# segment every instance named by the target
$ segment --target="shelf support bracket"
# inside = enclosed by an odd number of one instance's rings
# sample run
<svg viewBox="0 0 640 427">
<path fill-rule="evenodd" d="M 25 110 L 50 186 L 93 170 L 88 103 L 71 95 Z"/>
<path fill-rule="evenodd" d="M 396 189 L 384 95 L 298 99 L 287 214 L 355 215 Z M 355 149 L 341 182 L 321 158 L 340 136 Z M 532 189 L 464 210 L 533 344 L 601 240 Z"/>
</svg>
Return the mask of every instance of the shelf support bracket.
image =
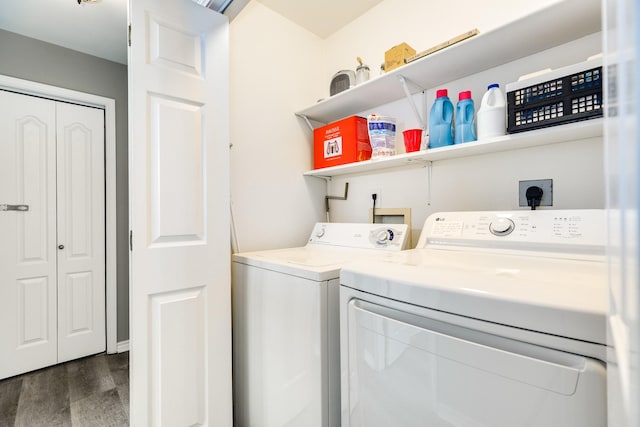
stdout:
<svg viewBox="0 0 640 427">
<path fill-rule="evenodd" d="M 332 176 L 328 175 L 327 176 L 323 175 L 307 175 L 313 178 L 324 180 L 328 183 L 328 182 L 332 180 Z"/>
<path fill-rule="evenodd" d="M 344 196 L 331 196 L 329 195 L 325 196 L 325 205 L 327 222 L 330 222 L 330 207 L 329 200 L 347 200 L 349 183 L 345 182 L 344 192 Z"/>
<path fill-rule="evenodd" d="M 425 89 L 421 88 L 420 86 L 401 75 L 399 75 L 398 78 L 401 84 L 404 91 L 406 97 L 413 111 L 418 122 L 423 130 L 427 129 L 426 117 L 423 119 L 414 101 L 408 86 L 407 82 L 409 82 L 420 89 L 423 93 Z"/>
<path fill-rule="evenodd" d="M 295 115 L 303 119 L 311 131 L 312 133 L 314 130 L 314 128 L 310 121 L 306 115 L 298 114 L 296 113 Z"/>
<path fill-rule="evenodd" d="M 428 161 L 427 164 L 427 181 L 428 179 L 427 188 L 427 206 L 431 206 L 432 191 L 431 186 L 432 188 L 432 161 Z"/>
</svg>

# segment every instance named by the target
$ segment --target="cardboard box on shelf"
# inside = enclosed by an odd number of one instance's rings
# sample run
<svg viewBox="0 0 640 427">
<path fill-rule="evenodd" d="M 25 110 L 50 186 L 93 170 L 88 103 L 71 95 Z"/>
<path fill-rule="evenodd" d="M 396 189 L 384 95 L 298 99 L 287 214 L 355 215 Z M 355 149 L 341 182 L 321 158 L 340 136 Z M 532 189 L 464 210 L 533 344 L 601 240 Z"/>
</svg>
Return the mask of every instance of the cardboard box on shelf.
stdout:
<svg viewBox="0 0 640 427">
<path fill-rule="evenodd" d="M 416 50 L 414 49 L 406 43 L 402 43 L 393 47 L 385 52 L 385 72 L 388 72 L 405 64 L 405 59 L 409 58 L 416 54 Z"/>
<path fill-rule="evenodd" d="M 371 159 L 371 146 L 370 146 L 366 119 L 358 116 L 351 116 L 333 123 L 314 129 L 314 169 L 318 169 Z"/>
</svg>

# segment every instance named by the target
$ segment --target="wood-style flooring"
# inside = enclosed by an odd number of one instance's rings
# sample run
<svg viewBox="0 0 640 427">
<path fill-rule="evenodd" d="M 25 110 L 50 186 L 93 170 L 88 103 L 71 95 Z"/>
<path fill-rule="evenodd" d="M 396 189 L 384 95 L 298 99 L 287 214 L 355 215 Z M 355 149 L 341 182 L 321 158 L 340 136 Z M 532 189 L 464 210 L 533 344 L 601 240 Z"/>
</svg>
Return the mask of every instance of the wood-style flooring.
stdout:
<svg viewBox="0 0 640 427">
<path fill-rule="evenodd" d="M 118 427 L 129 426 L 129 352 L 110 355 L 103 354 L 80 359 L 0 381 L 0 427 Z"/>
</svg>

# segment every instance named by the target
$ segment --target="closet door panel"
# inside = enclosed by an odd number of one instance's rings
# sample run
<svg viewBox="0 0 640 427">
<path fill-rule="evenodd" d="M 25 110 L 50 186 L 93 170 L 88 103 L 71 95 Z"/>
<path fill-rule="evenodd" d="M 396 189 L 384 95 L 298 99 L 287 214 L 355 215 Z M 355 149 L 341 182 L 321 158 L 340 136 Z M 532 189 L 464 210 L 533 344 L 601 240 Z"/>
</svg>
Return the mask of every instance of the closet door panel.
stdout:
<svg viewBox="0 0 640 427">
<path fill-rule="evenodd" d="M 106 347 L 105 334 L 105 249 L 104 230 L 105 226 L 104 203 L 104 110 L 57 102 L 58 217 L 58 304 L 59 310 L 58 329 L 60 362 L 104 351 Z"/>
<path fill-rule="evenodd" d="M 0 379 L 57 363 L 57 340 L 56 327 L 57 317 L 56 294 L 56 199 L 55 102 L 43 99 L 0 90 L 0 206 L 0 225 L 0 316 Z"/>
</svg>

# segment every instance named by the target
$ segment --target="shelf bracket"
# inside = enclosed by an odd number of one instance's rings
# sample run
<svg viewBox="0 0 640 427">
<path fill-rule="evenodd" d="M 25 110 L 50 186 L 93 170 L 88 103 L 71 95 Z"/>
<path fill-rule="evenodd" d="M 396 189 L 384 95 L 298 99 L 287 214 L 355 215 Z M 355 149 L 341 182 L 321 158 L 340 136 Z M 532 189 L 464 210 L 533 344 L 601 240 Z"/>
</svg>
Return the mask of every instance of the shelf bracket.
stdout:
<svg viewBox="0 0 640 427">
<path fill-rule="evenodd" d="M 347 200 L 349 183 L 345 182 L 344 192 L 344 196 L 331 196 L 329 195 L 325 196 L 325 205 L 327 222 L 330 222 L 330 217 L 329 213 L 330 211 L 330 207 L 329 200 Z"/>
<path fill-rule="evenodd" d="M 428 161 L 427 164 L 427 181 L 428 179 L 427 188 L 427 206 L 431 206 L 431 201 L 432 193 L 431 189 L 432 185 L 432 161 Z"/>
<path fill-rule="evenodd" d="M 424 93 L 425 89 L 403 76 L 399 74 L 398 79 L 401 84 L 404 91 L 406 97 L 413 111 L 418 122 L 423 130 L 427 129 L 426 117 L 423 119 L 414 101 L 411 93 L 408 87 L 407 81 L 417 87 Z"/>
<path fill-rule="evenodd" d="M 311 131 L 312 133 L 314 130 L 314 128 L 310 121 L 306 115 L 298 114 L 294 114 L 298 117 L 303 119 Z"/>
<path fill-rule="evenodd" d="M 328 175 L 306 175 L 313 178 L 325 180 L 328 184 L 329 181 L 332 181 L 332 176 Z"/>
</svg>

